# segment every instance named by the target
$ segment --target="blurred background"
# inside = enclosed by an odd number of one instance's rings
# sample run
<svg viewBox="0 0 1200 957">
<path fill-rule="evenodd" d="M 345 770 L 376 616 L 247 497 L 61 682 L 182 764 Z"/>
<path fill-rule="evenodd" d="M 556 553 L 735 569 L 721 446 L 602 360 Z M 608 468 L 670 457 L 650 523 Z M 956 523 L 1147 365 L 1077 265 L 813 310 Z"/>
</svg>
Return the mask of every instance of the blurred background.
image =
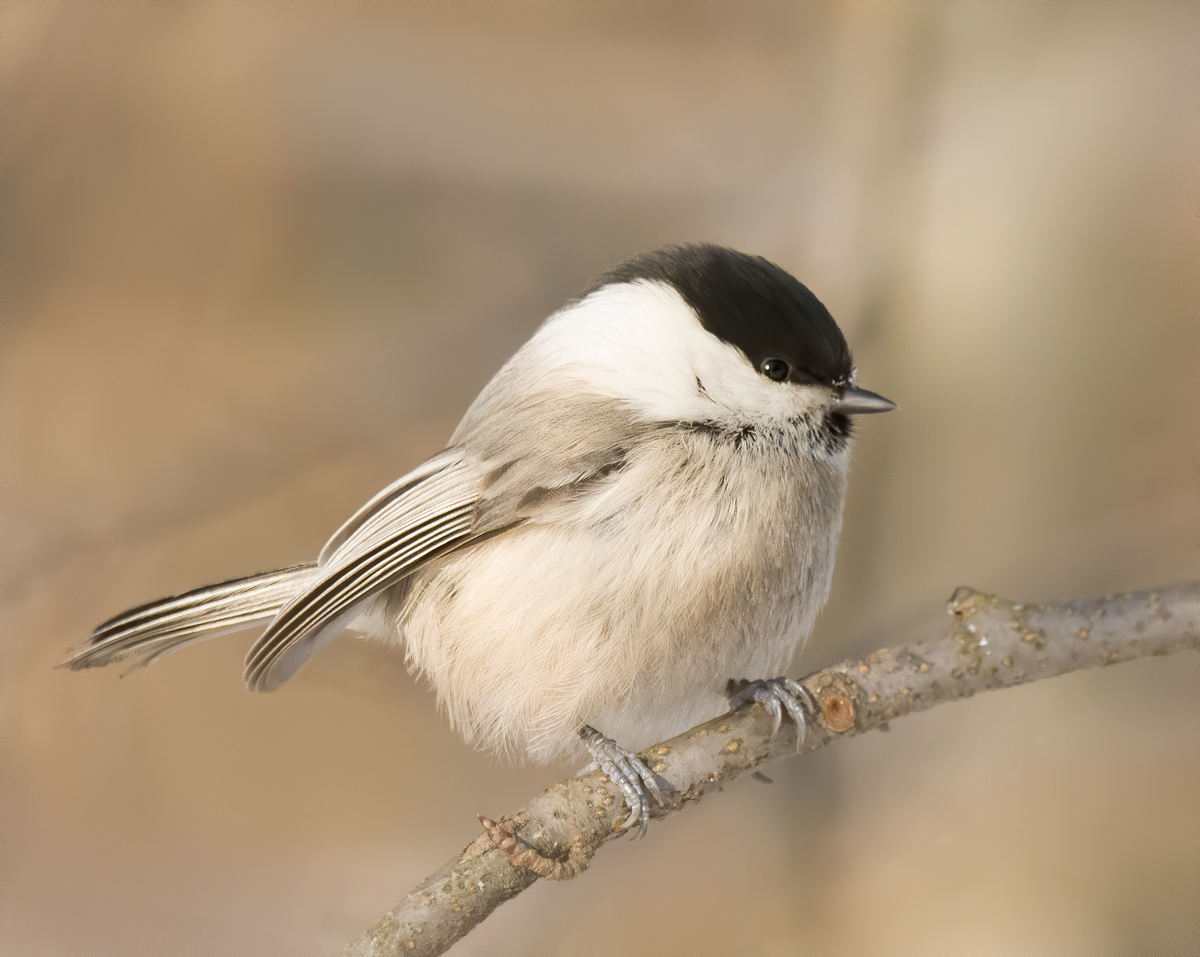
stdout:
<svg viewBox="0 0 1200 957">
<path fill-rule="evenodd" d="M 546 315 L 611 263 L 666 242 L 713 240 L 767 256 L 800 276 L 831 307 L 855 349 L 862 383 L 900 402 L 900 412 L 862 422 L 833 597 L 793 674 L 939 628 L 946 598 L 961 583 L 1029 602 L 1144 588 L 1197 575 L 1196 9 L 1187 4 L 503 4 L 4 4 L 0 79 L 5 121 L 3 207 L 3 917 L 0 952 L 16 955 L 281 955 L 334 953 L 479 832 L 475 814 L 509 812 L 572 768 L 506 768 L 462 745 L 393 652 L 343 637 L 274 696 L 248 695 L 240 678 L 248 634 L 193 647 L 120 681 L 118 669 L 78 674 L 52 668 L 99 621 L 132 605 L 202 583 L 306 560 L 364 499 L 441 447 L 472 396 Z M 773 786 L 748 781 L 653 829 L 645 842 L 607 847 L 578 882 L 534 887 L 461 943 L 456 954 L 1176 954 L 1197 951 L 1199 671 L 1195 656 L 1146 661 L 980 697 L 772 768 Z"/>
</svg>

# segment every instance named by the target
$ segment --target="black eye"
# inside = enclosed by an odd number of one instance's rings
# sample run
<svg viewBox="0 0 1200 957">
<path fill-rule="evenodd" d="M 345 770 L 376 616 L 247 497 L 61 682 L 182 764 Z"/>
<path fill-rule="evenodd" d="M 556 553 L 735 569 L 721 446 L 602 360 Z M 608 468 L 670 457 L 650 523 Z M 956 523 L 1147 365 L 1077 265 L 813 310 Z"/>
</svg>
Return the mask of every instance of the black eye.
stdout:
<svg viewBox="0 0 1200 957">
<path fill-rule="evenodd" d="M 775 357 L 764 359 L 760 366 L 760 372 L 771 380 L 778 382 L 785 381 L 789 376 L 791 372 L 791 366 L 786 360 Z"/>
</svg>

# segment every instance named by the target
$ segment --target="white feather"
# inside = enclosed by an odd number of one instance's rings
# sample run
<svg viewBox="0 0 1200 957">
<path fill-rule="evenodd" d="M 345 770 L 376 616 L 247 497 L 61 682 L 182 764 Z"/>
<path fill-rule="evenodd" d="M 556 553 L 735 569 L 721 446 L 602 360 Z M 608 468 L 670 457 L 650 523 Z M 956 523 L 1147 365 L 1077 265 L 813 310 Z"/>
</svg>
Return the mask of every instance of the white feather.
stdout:
<svg viewBox="0 0 1200 957">
<path fill-rule="evenodd" d="M 839 526 L 846 463 L 801 463 L 765 445 L 757 450 L 696 436 L 665 435 L 638 448 L 633 460 L 600 494 L 562 505 L 536 521 L 431 563 L 415 575 L 403 598 L 360 626 L 394 639 L 402 633 L 410 664 L 430 679 L 454 724 L 470 742 L 508 755 L 542 762 L 576 749 L 578 727 L 590 723 L 630 747 L 642 747 L 722 712 L 727 679 L 781 675 L 796 646 L 807 636 L 828 592 Z"/>
</svg>

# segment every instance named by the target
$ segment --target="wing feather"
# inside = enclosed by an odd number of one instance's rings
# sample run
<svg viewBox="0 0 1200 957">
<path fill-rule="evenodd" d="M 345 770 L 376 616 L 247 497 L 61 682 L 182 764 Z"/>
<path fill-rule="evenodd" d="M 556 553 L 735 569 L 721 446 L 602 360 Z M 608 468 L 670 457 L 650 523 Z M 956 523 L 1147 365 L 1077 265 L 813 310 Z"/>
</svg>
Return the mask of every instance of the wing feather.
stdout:
<svg viewBox="0 0 1200 957">
<path fill-rule="evenodd" d="M 544 515 L 581 494 L 587 494 L 623 467 L 636 438 L 651 427 L 620 401 L 577 392 L 563 394 L 538 388 L 515 388 L 501 373 L 481 396 L 456 432 L 450 448 L 378 493 L 332 536 L 319 556 L 317 577 L 282 609 L 246 656 L 245 678 L 252 691 L 270 691 L 280 684 L 353 619 L 356 605 L 416 572 L 427 562 L 480 537 Z M 504 429 L 485 427 L 502 419 Z"/>
<path fill-rule="evenodd" d="M 438 473 L 448 467 L 445 454 L 432 458 L 382 490 L 364 505 L 339 528 L 323 547 L 318 557 L 318 564 L 323 565 L 327 564 L 333 554 L 343 546 L 351 536 L 358 532 L 382 510 L 393 504 L 422 481 Z"/>
<path fill-rule="evenodd" d="M 476 511 L 481 486 L 478 469 L 459 459 L 443 456 L 437 468 L 422 466 L 415 481 L 407 475 L 360 511 L 358 524 L 348 523 L 334 535 L 315 581 L 283 607 L 246 656 L 245 678 L 252 691 L 273 690 L 336 633 L 325 626 L 342 619 L 356 604 L 411 574 L 429 559 L 470 540 L 475 535 Z"/>
</svg>

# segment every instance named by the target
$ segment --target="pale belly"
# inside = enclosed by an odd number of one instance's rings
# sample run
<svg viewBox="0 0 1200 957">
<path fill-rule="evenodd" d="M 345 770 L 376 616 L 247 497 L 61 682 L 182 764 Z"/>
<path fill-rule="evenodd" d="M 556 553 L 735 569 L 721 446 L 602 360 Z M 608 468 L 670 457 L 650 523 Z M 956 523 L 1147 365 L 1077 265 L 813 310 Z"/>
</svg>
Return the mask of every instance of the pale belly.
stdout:
<svg viewBox="0 0 1200 957">
<path fill-rule="evenodd" d="M 387 609 L 394 635 L 398 617 L 410 665 L 431 681 L 452 723 L 471 744 L 514 758 L 545 762 L 578 750 L 577 729 L 588 723 L 629 748 L 642 748 L 726 710 L 725 687 L 729 678 L 771 678 L 783 672 L 799 642 L 806 638 L 827 594 L 840 518 L 840 497 L 828 515 L 799 509 L 800 490 L 780 484 L 769 501 L 756 501 L 727 482 L 713 483 L 710 495 L 672 496 L 667 489 L 647 495 L 645 477 L 629 476 L 638 499 L 589 505 L 611 510 L 611 521 L 580 512 L 575 520 L 521 527 L 455 553 L 420 572 Z"/>
</svg>

